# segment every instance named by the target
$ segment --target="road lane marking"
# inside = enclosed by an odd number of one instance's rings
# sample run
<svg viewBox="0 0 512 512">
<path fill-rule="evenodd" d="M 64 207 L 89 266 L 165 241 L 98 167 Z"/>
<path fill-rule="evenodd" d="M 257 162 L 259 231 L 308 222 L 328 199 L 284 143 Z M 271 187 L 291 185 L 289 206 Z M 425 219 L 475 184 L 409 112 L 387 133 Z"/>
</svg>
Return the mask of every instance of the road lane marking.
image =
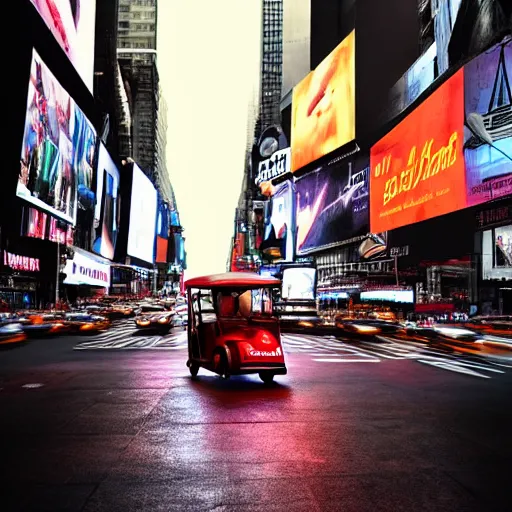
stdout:
<svg viewBox="0 0 512 512">
<path fill-rule="evenodd" d="M 380 359 L 372 358 L 361 359 L 339 358 L 314 358 L 313 361 L 320 362 L 332 362 L 353 363 L 355 362 L 360 363 L 378 363 L 382 361 Z"/>
</svg>

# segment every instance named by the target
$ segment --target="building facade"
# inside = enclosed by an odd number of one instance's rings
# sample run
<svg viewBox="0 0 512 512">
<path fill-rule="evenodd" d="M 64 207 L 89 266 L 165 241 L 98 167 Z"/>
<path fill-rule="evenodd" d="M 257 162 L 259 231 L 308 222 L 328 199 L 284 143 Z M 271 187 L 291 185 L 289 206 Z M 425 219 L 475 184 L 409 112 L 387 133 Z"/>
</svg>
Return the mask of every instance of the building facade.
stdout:
<svg viewBox="0 0 512 512">
<path fill-rule="evenodd" d="M 286 176 L 272 177 L 266 189 L 271 197 L 269 213 L 265 213 L 265 233 L 269 233 L 269 249 L 278 253 L 281 267 L 291 261 L 316 266 L 316 294 L 318 310 L 327 316 L 348 309 L 362 315 L 380 308 L 391 309 L 404 316 L 410 314 L 456 318 L 468 314 L 512 314 L 512 230 L 510 217 L 512 154 L 511 77 L 512 47 L 509 3 L 498 0 L 490 1 L 494 31 L 485 30 L 488 18 L 477 2 L 449 0 L 373 2 L 369 0 L 341 0 L 311 3 L 311 76 L 294 84 L 294 93 L 283 96 L 282 124 L 291 141 L 291 168 Z M 313 124 L 304 104 L 312 98 L 312 85 L 325 79 L 330 81 L 325 89 L 332 91 L 329 108 L 319 109 L 317 122 Z M 407 184 L 403 161 L 417 172 L 429 159 L 432 172 Z M 446 161 L 440 155 L 448 145 L 456 139 L 457 155 Z M 292 236 L 294 251 L 282 250 Z"/>
</svg>

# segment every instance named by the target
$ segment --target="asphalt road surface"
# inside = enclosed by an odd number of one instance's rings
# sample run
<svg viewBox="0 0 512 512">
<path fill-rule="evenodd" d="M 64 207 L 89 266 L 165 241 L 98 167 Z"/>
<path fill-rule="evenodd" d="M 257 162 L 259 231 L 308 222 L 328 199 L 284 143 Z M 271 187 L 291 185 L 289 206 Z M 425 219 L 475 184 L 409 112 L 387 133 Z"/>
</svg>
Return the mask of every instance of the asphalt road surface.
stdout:
<svg viewBox="0 0 512 512">
<path fill-rule="evenodd" d="M 1 511 L 307 511 L 509 511 L 512 500 L 510 477 L 512 470 L 512 362 L 506 354 L 465 352 L 387 338 L 363 342 L 295 334 L 283 336 L 289 373 L 267 387 L 255 375 L 224 380 L 201 369 L 198 381 L 191 381 L 186 366 L 185 333 L 182 328 L 163 336 L 135 333 L 131 323 L 124 322 L 97 336 L 34 340 L 20 347 L 0 351 L 0 409 Z"/>
</svg>

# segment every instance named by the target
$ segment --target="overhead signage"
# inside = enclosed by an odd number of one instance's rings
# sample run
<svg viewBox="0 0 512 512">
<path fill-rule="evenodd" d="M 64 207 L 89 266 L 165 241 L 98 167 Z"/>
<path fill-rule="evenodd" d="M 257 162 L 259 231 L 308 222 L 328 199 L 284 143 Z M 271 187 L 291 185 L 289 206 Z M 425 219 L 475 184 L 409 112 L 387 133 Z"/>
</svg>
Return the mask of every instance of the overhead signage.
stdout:
<svg viewBox="0 0 512 512">
<path fill-rule="evenodd" d="M 285 148 L 285 149 L 277 151 L 269 158 L 260 162 L 258 166 L 258 173 L 255 182 L 258 185 L 263 182 L 272 180 L 291 171 L 291 148 Z"/>
<path fill-rule="evenodd" d="M 396 247 L 391 247 L 389 252 L 391 257 L 399 257 L 408 256 L 410 251 L 409 246 L 410 245 L 404 245 L 406 246 Z"/>
<path fill-rule="evenodd" d="M 75 252 L 73 259 L 68 259 L 64 271 L 67 277 L 64 281 L 64 284 L 73 285 L 82 285 L 97 286 L 106 288 L 110 286 L 110 266 L 97 261 L 82 254 Z"/>
<path fill-rule="evenodd" d="M 4 251 L 4 265 L 14 270 L 29 272 L 40 272 L 40 260 L 37 258 L 33 258 L 14 254 Z"/>
<path fill-rule="evenodd" d="M 512 206 L 507 205 L 505 206 L 496 207 L 483 210 L 476 213 L 476 221 L 478 229 L 484 229 L 493 226 L 500 225 L 504 223 L 512 222 Z"/>
</svg>

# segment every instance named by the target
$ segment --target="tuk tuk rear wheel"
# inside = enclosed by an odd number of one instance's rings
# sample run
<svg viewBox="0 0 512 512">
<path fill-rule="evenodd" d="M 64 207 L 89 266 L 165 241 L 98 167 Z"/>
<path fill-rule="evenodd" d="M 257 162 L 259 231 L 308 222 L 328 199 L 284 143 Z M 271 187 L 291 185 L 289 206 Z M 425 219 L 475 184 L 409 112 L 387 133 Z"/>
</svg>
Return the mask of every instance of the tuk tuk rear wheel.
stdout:
<svg viewBox="0 0 512 512">
<path fill-rule="evenodd" d="M 199 369 L 199 365 L 196 363 L 190 363 L 189 370 L 192 377 L 196 377 L 198 374 Z"/>
<path fill-rule="evenodd" d="M 260 372 L 259 375 L 260 378 L 264 383 L 269 384 L 273 382 L 275 374 L 271 372 Z"/>
</svg>

